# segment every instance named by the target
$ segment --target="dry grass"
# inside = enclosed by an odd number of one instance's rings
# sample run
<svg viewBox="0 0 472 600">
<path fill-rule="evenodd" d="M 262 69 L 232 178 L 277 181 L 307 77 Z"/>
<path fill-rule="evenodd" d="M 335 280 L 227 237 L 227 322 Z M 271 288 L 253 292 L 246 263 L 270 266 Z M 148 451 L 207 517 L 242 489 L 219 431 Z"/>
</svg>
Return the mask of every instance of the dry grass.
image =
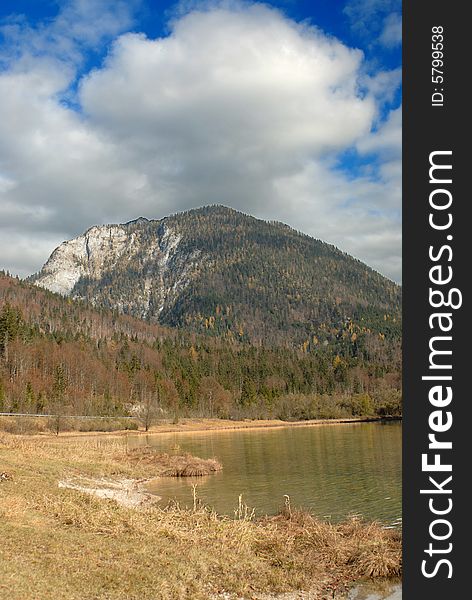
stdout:
<svg viewBox="0 0 472 600">
<path fill-rule="evenodd" d="M 115 433 L 138 429 L 138 423 L 134 420 L 112 417 L 104 419 L 100 418 L 86 418 L 86 419 L 61 416 L 59 422 L 60 432 L 74 432 L 78 433 L 99 432 Z M 0 414 L 0 431 L 8 433 L 23 435 L 56 435 L 57 420 L 56 417 L 4 416 Z"/>
<path fill-rule="evenodd" d="M 105 420 L 101 419 L 74 419 L 63 416 L 60 424 L 61 430 L 59 435 L 72 437 L 85 435 L 90 432 L 105 436 L 110 435 L 125 435 L 128 430 L 145 435 L 160 433 L 185 432 L 225 431 L 260 428 L 277 428 L 317 426 L 330 426 L 347 423 L 355 423 L 380 420 L 380 418 L 366 418 L 358 417 L 335 419 L 317 419 L 298 421 L 284 421 L 277 419 L 254 419 L 234 420 L 215 418 L 180 418 L 178 424 L 169 419 L 163 419 L 153 426 L 146 433 L 143 428 L 138 431 L 138 425 L 136 421 L 124 420 L 117 417 L 111 417 Z M 33 435 L 48 436 L 55 435 L 55 418 L 14 417 L 0 416 L 0 431 L 22 435 Z"/>
<path fill-rule="evenodd" d="M 132 449 L 128 453 L 126 458 L 134 463 L 149 465 L 156 469 L 156 475 L 170 477 L 191 477 L 208 475 L 222 470 L 222 465 L 215 459 L 204 459 L 193 456 L 189 453 L 181 454 L 176 454 L 158 453 L 152 447 L 146 446 Z"/>
<path fill-rule="evenodd" d="M 83 599 L 144 600 L 208 600 L 226 597 L 252 599 L 271 594 L 310 589 L 312 599 L 338 598 L 347 585 L 363 577 L 388 577 L 401 574 L 401 540 L 399 532 L 354 519 L 338 524 L 322 522 L 307 514 L 292 510 L 287 498 L 284 511 L 278 516 L 255 520 L 240 502 L 239 518 L 233 519 L 219 516 L 209 509 L 184 510 L 176 506 L 164 509 L 152 504 L 139 509 L 124 507 L 111 500 L 101 499 L 74 489 L 58 488 L 58 481 L 65 478 L 105 478 L 113 480 L 151 476 L 156 468 L 152 461 L 135 461 L 123 442 L 102 444 L 81 440 L 42 440 L 0 435 L 0 469 L 10 476 L 0 483 L 0 521 L 3 525 L 0 540 L 0 596 L 15 600 Z"/>
</svg>

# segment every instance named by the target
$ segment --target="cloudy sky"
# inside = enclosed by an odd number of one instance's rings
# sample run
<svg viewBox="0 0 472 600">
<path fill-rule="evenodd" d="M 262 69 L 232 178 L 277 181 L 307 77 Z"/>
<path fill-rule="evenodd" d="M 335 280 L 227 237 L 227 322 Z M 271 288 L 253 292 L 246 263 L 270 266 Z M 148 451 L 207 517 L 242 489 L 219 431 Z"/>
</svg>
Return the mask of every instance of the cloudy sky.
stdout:
<svg viewBox="0 0 472 600">
<path fill-rule="evenodd" d="M 37 271 L 58 243 L 75 236 L 94 224 L 129 221 L 139 216 L 158 219 L 172 212 L 214 203 L 224 204 L 262 218 L 279 220 L 345 250 L 396 281 L 401 279 L 401 24 L 400 0 L 281 0 L 265 3 L 232 1 L 84 0 L 2 0 L 0 11 L 0 267 L 21 276 Z"/>
</svg>

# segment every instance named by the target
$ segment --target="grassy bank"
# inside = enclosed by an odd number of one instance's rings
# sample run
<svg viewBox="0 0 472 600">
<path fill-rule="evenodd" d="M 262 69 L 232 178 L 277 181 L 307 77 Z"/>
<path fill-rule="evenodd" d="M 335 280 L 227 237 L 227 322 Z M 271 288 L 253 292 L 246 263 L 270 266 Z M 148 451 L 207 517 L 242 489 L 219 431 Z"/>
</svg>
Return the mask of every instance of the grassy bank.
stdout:
<svg viewBox="0 0 472 600">
<path fill-rule="evenodd" d="M 238 420 L 214 418 L 183 418 L 176 422 L 171 419 L 162 419 L 154 424 L 146 431 L 134 421 L 119 419 L 94 420 L 88 419 L 82 422 L 77 419 L 63 419 L 59 435 L 71 437 L 87 435 L 91 433 L 95 435 L 110 434 L 125 435 L 129 432 L 138 434 L 173 433 L 192 431 L 206 431 L 229 430 L 253 428 L 288 427 L 384 421 L 389 420 L 401 420 L 401 417 L 354 417 L 352 418 L 326 419 L 316 419 L 296 421 L 288 421 L 277 419 L 244 419 Z M 57 433 L 54 421 L 39 417 L 8 417 L 0 415 L 0 432 L 24 435 L 34 435 L 49 436 Z"/>
<path fill-rule="evenodd" d="M 241 504 L 236 519 L 223 518 L 204 508 L 183 511 L 178 507 L 163 509 L 152 502 L 133 509 L 74 489 L 58 486 L 60 481 L 82 478 L 112 481 L 145 479 L 157 475 L 154 460 L 137 460 L 122 441 L 92 442 L 76 438 L 31 438 L 0 434 L 0 471 L 6 474 L 0 482 L 0 596 L 11 600 L 74 599 L 182 599 L 255 598 L 298 590 L 311 591 L 313 599 L 340 597 L 345 586 L 364 577 L 388 577 L 401 574 L 400 533 L 354 519 L 340 524 L 329 524 L 292 509 L 287 501 L 281 515 L 256 520 L 250 519 L 250 512 Z"/>
<path fill-rule="evenodd" d="M 136 420 L 116 417 L 102 418 L 95 418 L 91 417 L 83 418 L 77 418 L 61 416 L 59 417 L 34 416 L 26 415 L 10 416 L 0 415 L 0 432 L 24 435 L 72 432 L 82 433 L 101 432 L 110 432 L 135 431 L 139 430 L 139 424 Z"/>
</svg>

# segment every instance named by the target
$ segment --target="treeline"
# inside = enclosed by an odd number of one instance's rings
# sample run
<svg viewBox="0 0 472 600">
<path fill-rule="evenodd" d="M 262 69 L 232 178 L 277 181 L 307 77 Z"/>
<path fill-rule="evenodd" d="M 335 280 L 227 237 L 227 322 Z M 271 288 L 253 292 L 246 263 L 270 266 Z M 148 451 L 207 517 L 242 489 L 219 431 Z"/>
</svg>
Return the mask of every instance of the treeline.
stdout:
<svg viewBox="0 0 472 600">
<path fill-rule="evenodd" d="M 401 413 L 399 345 L 369 332 L 357 333 L 352 325 L 331 345 L 310 342 L 298 348 L 253 345 L 232 339 L 204 336 L 150 324 L 105 310 L 98 311 L 0 274 L 0 412 L 55 413 L 111 416 L 118 415 L 139 415 L 147 426 L 158 417 L 200 416 L 239 418 L 243 417 L 296 419 L 372 415 L 396 415 Z"/>
</svg>

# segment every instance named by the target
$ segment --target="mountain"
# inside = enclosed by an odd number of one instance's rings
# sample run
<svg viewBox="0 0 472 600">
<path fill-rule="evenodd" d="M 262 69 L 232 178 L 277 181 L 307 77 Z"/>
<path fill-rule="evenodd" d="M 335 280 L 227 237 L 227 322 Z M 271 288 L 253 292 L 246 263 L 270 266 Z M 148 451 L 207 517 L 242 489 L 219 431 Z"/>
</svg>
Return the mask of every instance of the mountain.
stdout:
<svg viewBox="0 0 472 600">
<path fill-rule="evenodd" d="M 260 343 L 323 344 L 347 329 L 370 331 L 399 340 L 401 313 L 401 288 L 364 264 L 330 245 L 300 233 L 281 223 L 264 221 L 222 206 L 210 206 L 177 214 L 158 220 L 138 219 L 124 224 L 94 226 L 78 237 L 63 243 L 54 251 L 39 273 L 29 279 L 36 285 L 72 298 L 84 300 L 93 306 L 109 308 L 155 323 Z"/>
</svg>

